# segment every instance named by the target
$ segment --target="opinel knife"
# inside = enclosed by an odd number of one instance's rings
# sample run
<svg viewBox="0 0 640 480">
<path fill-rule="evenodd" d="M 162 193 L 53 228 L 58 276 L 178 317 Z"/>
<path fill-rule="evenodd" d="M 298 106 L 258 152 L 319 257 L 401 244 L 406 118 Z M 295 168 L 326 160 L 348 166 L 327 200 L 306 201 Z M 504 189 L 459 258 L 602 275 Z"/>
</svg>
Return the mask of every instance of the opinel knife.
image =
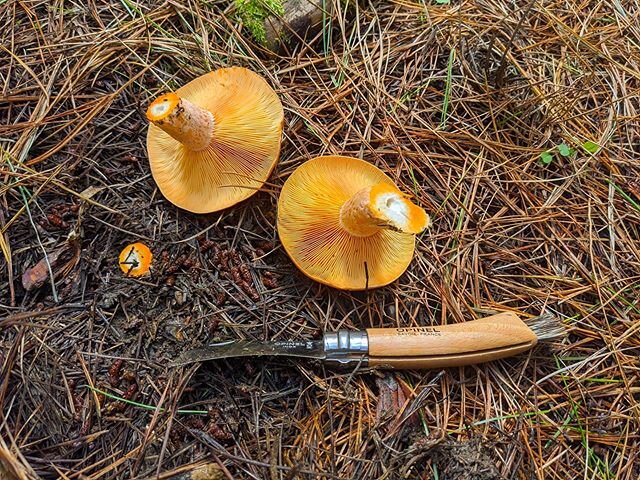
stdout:
<svg viewBox="0 0 640 480">
<path fill-rule="evenodd" d="M 361 331 L 341 330 L 325 334 L 321 340 L 295 341 L 260 341 L 244 340 L 224 342 L 185 352 L 174 362 L 174 366 L 232 357 L 265 356 L 286 356 L 310 358 L 338 364 L 372 366 L 395 369 L 418 369 L 452 367 L 486 362 L 515 355 L 530 349 L 540 341 L 561 336 L 564 329 L 558 320 L 549 316 L 536 317 L 524 322 L 515 313 L 505 312 L 477 320 L 441 326 L 393 328 L 372 328 Z"/>
</svg>

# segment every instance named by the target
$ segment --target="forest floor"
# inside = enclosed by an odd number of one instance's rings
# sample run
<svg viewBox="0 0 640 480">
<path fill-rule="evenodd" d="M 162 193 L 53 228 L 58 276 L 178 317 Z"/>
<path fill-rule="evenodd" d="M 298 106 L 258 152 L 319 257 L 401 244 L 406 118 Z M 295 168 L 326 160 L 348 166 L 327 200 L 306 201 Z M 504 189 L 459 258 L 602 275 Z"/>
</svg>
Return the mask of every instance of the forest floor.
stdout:
<svg viewBox="0 0 640 480">
<path fill-rule="evenodd" d="M 237 17 L 233 2 L 204 0 L 51 2 L 0 0 L 0 340 L 0 476 L 4 479 L 388 479 L 639 479 L 640 471 L 640 11 L 637 2 L 389 1 L 331 3 L 317 32 L 277 53 L 260 46 Z M 184 212 L 163 198 L 152 178 L 146 154 L 146 106 L 156 97 L 211 70 L 233 65 L 247 67 L 263 76 L 283 100 L 285 119 L 281 157 L 265 188 L 238 206 L 206 216 Z M 381 168 L 432 215 L 433 226 L 418 236 L 415 258 L 403 276 L 386 288 L 350 293 L 319 285 L 299 272 L 281 247 L 274 222 L 279 189 L 294 169 L 312 157 L 329 154 L 361 157 Z M 457 324 L 497 311 L 515 311 L 525 318 L 552 311 L 567 327 L 568 337 L 511 358 L 474 366 L 423 371 L 389 372 L 368 368 L 342 372 L 312 360 L 276 359 L 225 360 L 180 368 L 167 365 L 179 352 L 217 339 L 311 339 L 339 328 Z M 134 241 L 143 241 L 155 252 L 152 275 L 141 279 L 127 278 L 118 267 L 119 251 Z M 47 255 L 53 268 L 35 267 Z"/>
</svg>

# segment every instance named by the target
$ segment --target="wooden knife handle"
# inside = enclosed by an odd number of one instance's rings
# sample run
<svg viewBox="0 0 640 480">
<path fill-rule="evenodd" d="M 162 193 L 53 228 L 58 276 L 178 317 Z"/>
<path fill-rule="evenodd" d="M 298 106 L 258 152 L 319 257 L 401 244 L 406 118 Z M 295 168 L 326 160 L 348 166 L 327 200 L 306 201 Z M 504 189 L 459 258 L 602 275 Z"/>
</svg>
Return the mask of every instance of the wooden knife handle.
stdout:
<svg viewBox="0 0 640 480">
<path fill-rule="evenodd" d="M 515 355 L 531 349 L 534 345 L 532 342 L 525 344 L 480 352 L 474 352 L 467 354 L 461 354 L 407 357 L 369 357 L 367 362 L 368 366 L 392 369 L 428 369 L 445 368 L 483 363 Z"/>
<path fill-rule="evenodd" d="M 463 365 L 488 361 L 513 355 L 528 350 L 537 344 L 537 336 L 516 314 L 505 312 L 481 319 L 455 324 L 429 327 L 385 328 L 367 329 L 369 352 L 369 365 L 395 363 L 397 368 L 436 368 Z"/>
</svg>

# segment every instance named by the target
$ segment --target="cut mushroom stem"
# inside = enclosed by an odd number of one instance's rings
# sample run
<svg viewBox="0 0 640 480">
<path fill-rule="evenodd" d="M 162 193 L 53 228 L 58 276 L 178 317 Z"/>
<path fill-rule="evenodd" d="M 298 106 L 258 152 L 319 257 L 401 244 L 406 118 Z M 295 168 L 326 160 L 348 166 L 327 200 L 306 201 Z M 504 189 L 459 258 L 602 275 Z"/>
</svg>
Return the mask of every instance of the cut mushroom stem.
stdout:
<svg viewBox="0 0 640 480">
<path fill-rule="evenodd" d="M 213 135 L 214 121 L 212 113 L 173 93 L 167 93 L 154 100 L 149 106 L 146 113 L 147 119 L 190 150 L 197 151 L 206 149 L 211 143 Z"/>
<path fill-rule="evenodd" d="M 389 229 L 406 233 L 418 234 L 428 227 L 430 219 L 424 210 L 411 202 L 398 190 L 393 186 L 386 183 L 381 183 L 373 186 L 364 188 L 344 203 L 340 210 L 340 225 L 350 234 L 357 237 L 367 237 L 373 235 L 383 229 Z"/>
</svg>

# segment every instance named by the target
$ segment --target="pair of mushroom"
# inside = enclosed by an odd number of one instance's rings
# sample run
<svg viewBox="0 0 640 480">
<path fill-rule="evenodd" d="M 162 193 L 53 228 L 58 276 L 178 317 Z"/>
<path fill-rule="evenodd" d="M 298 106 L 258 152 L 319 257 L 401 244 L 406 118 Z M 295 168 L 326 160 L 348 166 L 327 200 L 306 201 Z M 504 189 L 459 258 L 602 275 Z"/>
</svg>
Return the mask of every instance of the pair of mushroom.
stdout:
<svg viewBox="0 0 640 480">
<path fill-rule="evenodd" d="M 262 77 L 244 67 L 221 68 L 197 78 L 174 92 L 161 95 L 148 106 L 147 117 L 151 123 L 148 133 L 147 146 L 152 175 L 163 195 L 176 206 L 195 213 L 210 213 L 230 207 L 250 197 L 263 186 L 279 158 L 284 117 L 282 104 L 276 94 Z M 278 200 L 277 221 L 278 234 L 287 253 L 301 271 L 314 280 L 340 289 L 359 290 L 387 285 L 400 276 L 411 262 L 415 246 L 415 236 L 428 226 L 429 218 L 423 209 L 411 203 L 388 176 L 371 164 L 360 159 L 338 156 L 323 156 L 307 161 L 295 170 L 285 183 Z"/>
</svg>

